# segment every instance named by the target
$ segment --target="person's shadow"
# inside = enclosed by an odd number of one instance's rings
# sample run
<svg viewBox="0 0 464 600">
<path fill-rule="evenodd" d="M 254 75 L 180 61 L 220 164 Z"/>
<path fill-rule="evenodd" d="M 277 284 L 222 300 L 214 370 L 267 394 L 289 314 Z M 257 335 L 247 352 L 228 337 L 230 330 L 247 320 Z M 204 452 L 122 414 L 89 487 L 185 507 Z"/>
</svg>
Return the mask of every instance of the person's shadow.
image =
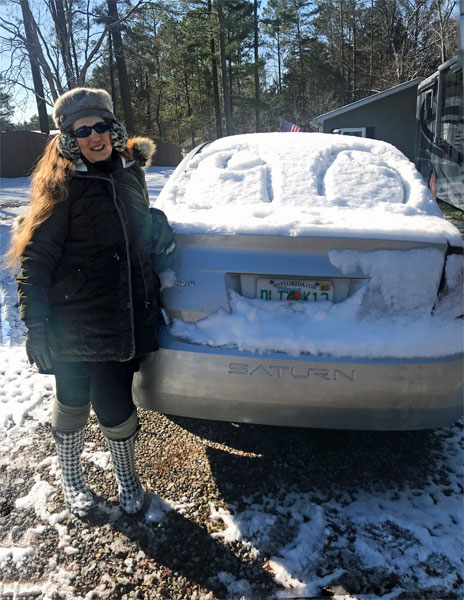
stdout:
<svg viewBox="0 0 464 600">
<path fill-rule="evenodd" d="M 277 586 L 271 575 L 261 567 L 258 561 L 254 565 L 242 560 L 239 555 L 209 534 L 206 528 L 201 527 L 174 510 L 167 510 L 162 519 L 162 527 L 157 523 L 150 523 L 142 511 L 141 515 L 127 516 L 122 514 L 111 523 L 113 530 L 118 531 L 131 540 L 150 558 L 154 559 L 157 563 L 210 590 L 218 598 L 230 600 L 227 588 L 218 577 L 218 573 L 231 573 L 235 579 L 257 580 L 262 590 L 246 597 L 255 600 L 266 600 L 274 597 Z M 102 525 L 108 522 L 108 514 L 106 510 L 101 512 L 97 511 L 84 519 L 90 525 Z M 147 492 L 144 509 L 149 511 L 150 502 L 160 503 L 160 499 Z M 97 500 L 106 506 L 110 505 L 113 510 L 117 510 L 116 502 L 109 503 L 106 499 L 97 496 Z M 147 589 L 147 598 L 152 597 Z"/>
</svg>

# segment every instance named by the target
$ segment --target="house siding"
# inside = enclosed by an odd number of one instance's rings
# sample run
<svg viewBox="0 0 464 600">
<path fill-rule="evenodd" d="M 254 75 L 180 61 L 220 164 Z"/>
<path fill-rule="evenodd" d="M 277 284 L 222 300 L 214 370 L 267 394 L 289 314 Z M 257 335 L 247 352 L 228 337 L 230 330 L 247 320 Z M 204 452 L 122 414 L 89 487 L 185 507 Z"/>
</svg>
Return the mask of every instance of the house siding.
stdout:
<svg viewBox="0 0 464 600">
<path fill-rule="evenodd" d="M 375 100 L 365 105 L 348 110 L 337 116 L 325 118 L 320 126 L 320 131 L 330 133 L 335 129 L 347 127 L 366 127 L 368 136 L 391 143 L 404 153 L 410 160 L 414 162 L 415 154 L 416 100 L 417 92 L 417 86 L 413 86 L 389 96 Z"/>
</svg>

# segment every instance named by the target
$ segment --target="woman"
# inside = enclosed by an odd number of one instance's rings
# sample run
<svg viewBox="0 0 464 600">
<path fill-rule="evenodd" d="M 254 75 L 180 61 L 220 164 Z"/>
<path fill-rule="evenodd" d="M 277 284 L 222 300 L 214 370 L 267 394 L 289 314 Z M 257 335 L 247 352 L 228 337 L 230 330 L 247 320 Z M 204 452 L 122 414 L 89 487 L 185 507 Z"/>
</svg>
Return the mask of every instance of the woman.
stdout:
<svg viewBox="0 0 464 600">
<path fill-rule="evenodd" d="M 157 349 L 156 334 L 160 313 L 159 280 L 152 267 L 151 255 L 171 251 L 174 246 L 173 234 L 163 212 L 150 208 L 142 165 L 149 164 L 155 145 L 145 137 L 128 139 L 123 126 L 116 121 L 110 96 L 105 90 L 78 87 L 62 95 L 55 103 L 53 117 L 61 133 L 50 142 L 33 175 L 30 209 L 15 232 L 8 259 L 13 266 L 20 259 L 21 270 L 17 279 L 21 316 L 26 326 L 26 349 L 29 360 L 43 373 L 54 373 L 56 380 L 56 396 L 52 417 L 52 427 L 62 474 L 62 486 L 66 505 L 71 512 L 84 516 L 94 501 L 83 480 L 81 462 L 85 428 L 92 405 L 111 454 L 118 484 L 120 506 L 127 513 L 135 513 L 142 507 L 144 494 L 134 466 L 134 444 L 138 428 L 137 412 L 131 396 L 132 378 L 144 355 Z"/>
</svg>

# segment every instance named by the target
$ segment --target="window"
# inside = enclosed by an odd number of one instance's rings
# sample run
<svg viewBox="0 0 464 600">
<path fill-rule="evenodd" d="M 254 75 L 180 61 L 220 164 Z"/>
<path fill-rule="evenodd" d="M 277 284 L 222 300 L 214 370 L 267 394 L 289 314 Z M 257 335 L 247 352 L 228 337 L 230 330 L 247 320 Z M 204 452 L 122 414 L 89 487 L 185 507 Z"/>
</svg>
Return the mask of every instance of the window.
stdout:
<svg viewBox="0 0 464 600">
<path fill-rule="evenodd" d="M 430 124 L 434 122 L 436 117 L 436 96 L 435 98 L 436 91 L 435 87 L 426 91 L 423 102 L 423 120 L 425 124 Z"/>
<path fill-rule="evenodd" d="M 440 137 L 439 144 L 447 153 L 463 151 L 464 132 L 463 115 L 462 84 L 462 73 L 449 70 L 444 72 L 443 77 L 443 83 L 441 108 L 440 131 Z"/>
<path fill-rule="evenodd" d="M 366 127 L 347 127 L 345 128 L 341 128 L 335 129 L 331 132 L 335 134 L 345 135 L 349 135 L 359 137 L 367 137 L 366 132 Z"/>
</svg>

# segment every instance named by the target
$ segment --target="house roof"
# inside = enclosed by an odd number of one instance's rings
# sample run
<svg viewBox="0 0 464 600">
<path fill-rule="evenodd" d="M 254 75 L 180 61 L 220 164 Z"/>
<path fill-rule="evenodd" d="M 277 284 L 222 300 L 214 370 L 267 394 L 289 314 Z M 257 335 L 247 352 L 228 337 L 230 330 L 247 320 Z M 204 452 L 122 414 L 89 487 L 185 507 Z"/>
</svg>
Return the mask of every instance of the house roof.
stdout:
<svg viewBox="0 0 464 600">
<path fill-rule="evenodd" d="M 390 88 L 349 104 L 343 106 L 318 116 L 313 119 L 319 125 L 323 123 L 326 119 L 331 118 L 360 107 L 370 103 L 397 93 L 414 86 L 418 86 L 420 82 L 424 80 L 424 77 L 419 77 Z"/>
</svg>

